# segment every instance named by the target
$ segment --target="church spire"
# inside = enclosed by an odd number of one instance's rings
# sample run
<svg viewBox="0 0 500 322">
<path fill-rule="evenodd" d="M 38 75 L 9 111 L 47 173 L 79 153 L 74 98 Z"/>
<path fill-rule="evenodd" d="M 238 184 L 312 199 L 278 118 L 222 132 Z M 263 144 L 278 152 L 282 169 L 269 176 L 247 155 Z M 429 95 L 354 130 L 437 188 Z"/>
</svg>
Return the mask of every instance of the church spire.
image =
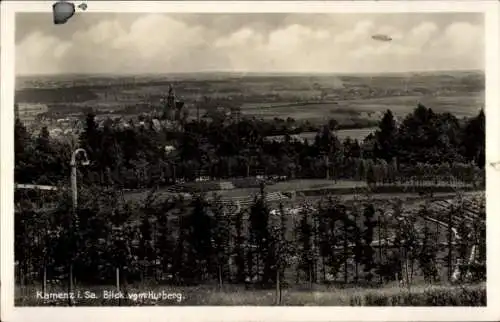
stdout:
<svg viewBox="0 0 500 322">
<path fill-rule="evenodd" d="M 172 84 L 169 85 L 169 90 L 167 100 L 167 104 L 170 109 L 173 109 L 175 106 L 175 93 Z"/>
<path fill-rule="evenodd" d="M 173 119 L 173 114 L 175 110 L 176 99 L 175 96 L 174 90 L 172 84 L 169 85 L 168 95 L 166 101 L 165 103 L 164 101 L 164 107 L 163 114 L 166 119 L 174 120 Z"/>
</svg>

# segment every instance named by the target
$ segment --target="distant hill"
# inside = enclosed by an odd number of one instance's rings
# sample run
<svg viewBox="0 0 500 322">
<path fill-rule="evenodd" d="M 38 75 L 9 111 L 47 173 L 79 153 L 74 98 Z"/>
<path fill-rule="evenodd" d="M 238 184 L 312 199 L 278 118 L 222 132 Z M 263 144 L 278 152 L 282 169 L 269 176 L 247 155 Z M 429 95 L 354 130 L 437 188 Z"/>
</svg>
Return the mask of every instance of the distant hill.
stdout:
<svg viewBox="0 0 500 322">
<path fill-rule="evenodd" d="M 52 104 L 71 103 L 99 103 L 116 105 L 137 104 L 152 101 L 156 102 L 167 91 L 170 84 L 174 85 L 177 94 L 187 100 L 196 100 L 205 95 L 219 99 L 225 98 L 236 100 L 241 103 L 256 102 L 301 102 L 313 100 L 328 94 L 338 97 L 348 94 L 350 99 L 359 92 L 358 98 L 375 97 L 370 93 L 362 93 L 358 91 L 369 89 L 377 92 L 375 96 L 384 97 L 399 95 L 427 95 L 448 96 L 452 93 L 466 94 L 484 91 L 484 72 L 473 71 L 447 71 L 425 72 L 371 74 L 323 74 L 214 72 L 187 73 L 183 74 L 103 75 L 92 74 L 84 75 L 63 75 L 21 76 L 16 79 L 16 102 Z"/>
<path fill-rule="evenodd" d="M 147 81 L 157 81 L 155 82 L 178 80 L 208 80 L 212 79 L 270 77 L 329 77 L 333 76 L 342 77 L 382 77 L 386 76 L 401 77 L 424 76 L 448 76 L 457 77 L 469 75 L 473 75 L 484 76 L 484 71 L 480 70 L 441 70 L 439 71 L 421 71 L 374 73 L 296 73 L 274 72 L 249 72 L 227 71 L 207 71 L 187 73 L 146 74 L 68 74 L 46 75 L 27 75 L 17 76 L 16 81 L 16 89 L 35 87 L 45 87 L 62 86 L 66 87 L 83 82 L 93 82 L 98 83 L 105 82 L 112 83 L 116 82 L 125 83 L 139 83 Z"/>
</svg>

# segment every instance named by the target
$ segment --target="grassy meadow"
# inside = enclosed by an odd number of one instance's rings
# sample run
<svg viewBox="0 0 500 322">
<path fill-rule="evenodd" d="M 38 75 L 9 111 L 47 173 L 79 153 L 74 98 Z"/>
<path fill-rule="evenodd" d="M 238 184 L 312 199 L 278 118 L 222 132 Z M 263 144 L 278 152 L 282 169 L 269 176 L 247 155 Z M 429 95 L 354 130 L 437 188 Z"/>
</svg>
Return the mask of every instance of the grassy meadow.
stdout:
<svg viewBox="0 0 500 322">
<path fill-rule="evenodd" d="M 265 119 L 272 119 L 276 117 L 285 118 L 290 117 L 296 120 L 307 120 L 313 123 L 321 122 L 325 117 L 339 119 L 341 124 L 348 124 L 349 120 L 363 119 L 364 120 L 378 120 L 383 112 L 388 109 L 391 109 L 396 117 L 403 117 L 411 111 L 412 107 L 417 105 L 419 102 L 440 112 L 448 112 L 458 116 L 459 118 L 474 115 L 480 107 L 484 106 L 484 92 L 477 92 L 469 94 L 456 94 L 448 96 L 413 95 L 391 96 L 371 98 L 356 98 L 348 100 L 337 100 L 329 102 L 307 103 L 294 103 L 290 104 L 278 103 L 273 105 L 272 103 L 265 103 L 256 108 L 260 104 L 252 104 L 250 108 L 244 105 L 242 107 L 242 114 Z"/>
<path fill-rule="evenodd" d="M 277 294 L 275 290 L 247 290 L 243 286 L 233 285 L 223 285 L 221 290 L 218 286 L 176 287 L 155 285 L 150 287 L 144 286 L 138 288 L 131 285 L 120 289 L 125 295 L 126 299 L 104 299 L 104 291 L 111 291 L 118 292 L 116 285 L 93 287 L 76 286 L 75 295 L 80 291 L 80 298 L 75 299 L 74 304 L 78 306 L 154 305 L 169 306 L 213 305 L 232 306 L 271 306 L 275 305 L 294 306 L 486 306 L 486 283 L 460 285 L 462 286 L 445 284 L 439 285 L 417 284 L 408 288 L 395 284 L 382 287 L 350 286 L 343 287 L 319 285 L 306 285 L 301 289 L 282 289 L 280 304 L 276 303 Z M 64 304 L 67 300 L 50 301 L 36 298 L 36 293 L 42 290 L 39 285 L 24 289 L 17 288 L 15 303 L 19 306 L 32 306 Z M 139 294 L 143 292 L 149 292 L 169 294 L 168 298 L 153 300 L 134 299 L 128 298 L 129 294 Z M 49 287 L 46 292 L 53 294 L 67 291 L 62 287 Z"/>
</svg>

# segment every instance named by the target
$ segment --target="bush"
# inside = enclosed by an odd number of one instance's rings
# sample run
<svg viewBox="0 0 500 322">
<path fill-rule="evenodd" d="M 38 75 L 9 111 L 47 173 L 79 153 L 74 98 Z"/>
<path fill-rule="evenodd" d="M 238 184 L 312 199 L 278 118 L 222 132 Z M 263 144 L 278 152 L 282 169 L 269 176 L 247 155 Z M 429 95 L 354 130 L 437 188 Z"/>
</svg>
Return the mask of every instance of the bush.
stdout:
<svg viewBox="0 0 500 322">
<path fill-rule="evenodd" d="M 367 306 L 486 306 L 486 289 L 484 286 L 478 287 L 458 286 L 454 287 L 431 288 L 427 289 L 422 292 L 404 290 L 400 293 L 394 294 L 384 294 L 384 292 L 379 292 L 367 293 L 362 300 L 356 299 L 351 301 L 351 303 L 362 303 Z"/>
</svg>

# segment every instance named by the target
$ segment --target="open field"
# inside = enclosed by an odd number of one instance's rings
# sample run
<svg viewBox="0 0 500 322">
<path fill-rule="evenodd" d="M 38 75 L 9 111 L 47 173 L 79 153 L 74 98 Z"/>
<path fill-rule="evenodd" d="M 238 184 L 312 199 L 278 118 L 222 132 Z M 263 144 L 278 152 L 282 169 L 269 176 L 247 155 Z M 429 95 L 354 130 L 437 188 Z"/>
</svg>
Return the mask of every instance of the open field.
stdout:
<svg viewBox="0 0 500 322">
<path fill-rule="evenodd" d="M 367 128 L 345 129 L 337 130 L 335 133 L 338 139 L 341 141 L 345 140 L 348 137 L 352 139 L 356 139 L 360 142 L 364 140 L 369 134 L 373 133 L 378 129 L 375 127 L 371 127 Z M 302 140 L 307 140 L 311 143 L 313 142 L 318 132 L 303 132 L 291 136 L 298 138 Z M 270 136 L 265 139 L 271 140 L 275 138 L 279 140 L 284 136 L 281 135 L 277 136 Z"/>
<path fill-rule="evenodd" d="M 384 111 L 389 108 L 397 117 L 403 117 L 410 113 L 413 106 L 416 106 L 419 102 L 431 108 L 437 112 L 443 113 L 447 112 L 455 115 L 460 118 L 475 115 L 480 108 L 484 107 L 484 91 L 462 95 L 458 94 L 451 95 L 433 96 L 425 95 L 401 96 L 385 98 L 373 98 L 356 100 L 344 101 L 339 102 L 339 106 L 363 112 Z"/>
<path fill-rule="evenodd" d="M 349 120 L 354 121 L 358 119 L 378 121 L 385 110 L 391 109 L 396 117 L 404 118 L 419 102 L 441 113 L 448 112 L 453 114 L 460 118 L 475 115 L 480 108 L 484 106 L 484 92 L 475 92 L 463 95 L 441 96 L 417 95 L 390 96 L 378 98 L 365 98 L 346 100 L 340 100 L 322 103 L 284 104 L 280 103 L 275 105 L 268 103 L 263 104 L 260 109 L 255 108 L 256 103 L 249 109 L 242 107 L 242 114 L 250 116 L 254 116 L 258 118 L 271 119 L 276 117 L 283 118 L 291 117 L 296 120 L 308 120 L 313 123 L 324 121 L 325 118 L 333 118 L 338 120 L 342 124 L 348 124 Z"/>
<path fill-rule="evenodd" d="M 351 199 L 355 197 L 361 197 L 368 192 L 373 199 L 390 199 L 398 196 L 407 197 L 418 197 L 421 193 L 428 192 L 431 188 L 435 194 L 453 195 L 456 189 L 467 191 L 475 190 L 471 185 L 460 182 L 447 183 L 430 181 L 422 182 L 417 185 L 408 183 L 390 184 L 381 184 L 369 188 L 365 181 L 312 179 L 297 179 L 266 185 L 266 193 L 273 195 L 281 194 L 281 198 L 269 201 L 289 201 L 284 194 L 292 192 L 297 193 L 298 197 L 304 200 L 315 199 L 324 196 L 333 194 L 345 199 Z M 156 196 L 160 198 L 176 195 L 178 193 L 192 193 L 204 191 L 209 198 L 214 192 L 224 200 L 238 201 L 243 204 L 251 203 L 254 197 L 260 193 L 256 179 L 248 178 L 244 180 L 241 179 L 186 183 L 176 185 L 156 191 Z M 125 191 L 125 199 L 130 200 L 142 200 L 148 195 L 150 191 Z M 229 182 L 234 185 L 231 189 L 222 189 L 220 184 Z"/>
<path fill-rule="evenodd" d="M 313 285 L 312 291 L 305 285 L 303 290 L 297 289 L 283 289 L 281 296 L 281 305 L 290 306 L 486 306 L 486 287 L 485 283 L 461 286 L 416 284 L 409 289 L 394 285 L 388 285 L 384 287 L 349 287 L 340 288 L 333 286 Z M 126 291 L 132 296 L 145 292 L 165 293 L 170 295 L 169 299 L 148 300 L 118 299 L 104 299 L 104 291 L 117 291 L 116 286 L 111 285 L 107 286 L 86 286 L 77 287 L 75 295 L 80 291 L 81 299 L 75 301 L 76 306 L 129 305 L 158 305 L 163 306 L 178 305 L 182 306 L 197 305 L 231 305 L 270 306 L 275 305 L 275 292 L 271 290 L 245 290 L 244 286 L 232 285 L 224 285 L 221 290 L 215 286 L 185 287 L 154 286 L 137 288 L 132 285 L 121 289 Z M 20 306 L 41 305 L 64 305 L 68 300 L 48 301 L 41 299 L 36 299 L 34 295 L 37 291 L 41 292 L 42 288 L 35 286 L 23 289 L 16 287 L 15 304 Z M 66 291 L 63 287 L 52 287 L 47 290 L 53 293 Z"/>
</svg>

